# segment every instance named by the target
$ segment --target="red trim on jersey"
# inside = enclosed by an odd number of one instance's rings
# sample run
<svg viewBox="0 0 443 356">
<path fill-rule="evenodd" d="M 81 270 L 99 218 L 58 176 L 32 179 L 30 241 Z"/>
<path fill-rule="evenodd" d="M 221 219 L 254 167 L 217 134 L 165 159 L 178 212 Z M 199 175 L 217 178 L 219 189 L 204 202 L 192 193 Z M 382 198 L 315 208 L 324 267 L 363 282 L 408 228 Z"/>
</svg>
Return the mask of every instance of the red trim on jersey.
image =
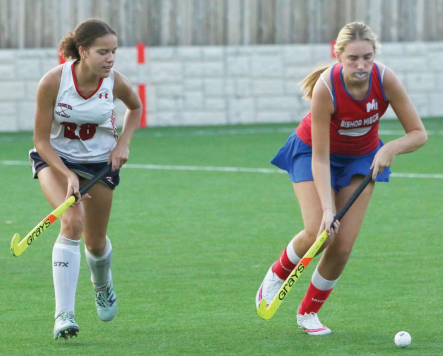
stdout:
<svg viewBox="0 0 443 356">
<path fill-rule="evenodd" d="M 116 119 L 114 110 L 112 110 L 112 114 L 110 118 L 114 134 L 114 137 L 116 141 L 118 140 L 117 125 L 116 127 L 115 121 Z"/>
<path fill-rule="evenodd" d="M 330 130 L 330 152 L 334 154 L 353 156 L 360 155 L 373 151 L 379 145 L 378 127 L 380 119 L 387 109 L 389 105 L 385 98 L 382 85 L 381 78 L 377 65 L 374 64 L 370 74 L 368 92 L 366 98 L 359 100 L 354 99 L 347 91 L 342 77 L 342 64 L 336 64 L 331 71 L 331 81 L 335 107 L 335 112 L 331 115 Z M 298 126 L 296 131 L 299 138 L 305 143 L 312 146 L 311 129 L 311 112 L 309 112 Z M 363 133 L 367 128 L 367 132 Z"/>
<path fill-rule="evenodd" d="M 97 88 L 90 96 L 86 97 L 81 94 L 77 84 L 76 76 L 75 75 L 74 66 L 77 61 L 76 61 L 72 63 L 71 68 L 74 84 L 77 92 L 82 98 L 86 100 L 92 97 L 100 88 L 102 84 L 103 80 L 101 77 Z"/>
</svg>

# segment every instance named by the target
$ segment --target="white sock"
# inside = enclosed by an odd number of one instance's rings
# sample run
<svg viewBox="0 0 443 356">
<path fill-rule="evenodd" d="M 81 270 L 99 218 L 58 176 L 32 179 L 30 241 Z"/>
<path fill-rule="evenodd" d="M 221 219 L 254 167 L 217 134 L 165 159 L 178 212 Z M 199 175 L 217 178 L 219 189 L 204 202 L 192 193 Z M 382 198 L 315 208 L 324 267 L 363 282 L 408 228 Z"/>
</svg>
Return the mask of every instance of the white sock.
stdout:
<svg viewBox="0 0 443 356">
<path fill-rule="evenodd" d="M 295 265 L 302 259 L 295 253 L 293 246 L 293 242 L 295 238 L 295 236 L 288 245 L 286 250 L 287 256 L 291 262 L 292 263 Z"/>
<path fill-rule="evenodd" d="M 98 290 L 106 286 L 111 279 L 110 267 L 112 259 L 112 246 L 110 240 L 106 235 L 106 246 L 104 251 L 102 255 L 98 256 L 94 256 L 85 246 L 85 250 L 86 260 L 89 267 L 91 271 L 91 282 L 95 285 Z"/>
<path fill-rule="evenodd" d="M 59 235 L 57 240 L 53 247 L 52 260 L 53 277 L 54 285 L 56 306 L 55 309 L 55 317 L 57 317 L 60 313 L 70 311 L 75 312 L 75 298 L 76 290 L 80 268 L 80 261 L 81 257 L 80 252 L 79 241 L 71 240 L 61 235 Z"/>
<path fill-rule="evenodd" d="M 323 278 L 318 271 L 318 267 L 317 267 L 314 272 L 311 279 L 312 284 L 318 289 L 323 291 L 327 291 L 333 288 L 337 282 L 339 278 L 335 279 L 337 280 L 330 281 Z"/>
</svg>

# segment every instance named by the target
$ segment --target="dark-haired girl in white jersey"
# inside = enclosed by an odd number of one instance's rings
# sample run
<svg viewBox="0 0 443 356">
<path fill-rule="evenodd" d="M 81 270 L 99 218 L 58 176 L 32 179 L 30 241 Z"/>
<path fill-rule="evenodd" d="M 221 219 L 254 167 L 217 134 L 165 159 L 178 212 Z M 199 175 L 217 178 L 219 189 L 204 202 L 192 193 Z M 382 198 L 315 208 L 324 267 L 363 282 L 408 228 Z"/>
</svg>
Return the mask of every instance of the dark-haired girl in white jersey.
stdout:
<svg viewBox="0 0 443 356">
<path fill-rule="evenodd" d="M 113 69 L 117 44 L 117 35 L 105 22 L 93 19 L 80 23 L 73 32 L 61 40 L 59 47 L 62 56 L 76 60 L 56 67 L 48 72 L 41 80 L 38 87 L 34 137 L 35 148 L 29 152 L 35 178 L 39 179 L 43 192 L 51 205 L 56 208 L 72 194 L 78 195 L 78 201 L 61 216 L 61 229 L 53 249 L 53 275 L 56 301 L 54 337 L 69 338 L 78 334 L 79 328 L 74 318 L 75 296 L 80 266 L 80 237 L 84 238 L 86 259 L 91 271 L 91 278 L 96 296 L 96 307 L 99 318 L 104 321 L 113 320 L 117 310 L 117 301 L 110 268 L 113 247 L 106 233 L 112 204 L 113 190 L 119 181 L 119 170 L 128 159 L 131 138 L 138 126 L 141 115 L 141 101 L 126 78 Z M 100 182 L 91 188 L 88 194 L 80 197 L 79 186 L 83 184 L 108 163 L 113 165 L 111 173 Z M 127 107 L 123 129 L 118 139 L 115 125 L 114 99 L 120 99 Z"/>
</svg>

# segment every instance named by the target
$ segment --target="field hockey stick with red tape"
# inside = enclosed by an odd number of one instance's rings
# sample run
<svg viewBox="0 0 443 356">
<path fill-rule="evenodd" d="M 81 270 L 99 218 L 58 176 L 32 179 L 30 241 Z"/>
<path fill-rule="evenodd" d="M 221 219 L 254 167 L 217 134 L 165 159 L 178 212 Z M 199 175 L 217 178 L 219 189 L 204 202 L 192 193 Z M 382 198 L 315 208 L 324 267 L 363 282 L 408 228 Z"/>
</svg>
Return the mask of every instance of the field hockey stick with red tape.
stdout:
<svg viewBox="0 0 443 356">
<path fill-rule="evenodd" d="M 257 310 L 259 316 L 263 319 L 268 320 L 275 314 L 280 305 L 288 294 L 292 287 L 317 253 L 328 237 L 326 230 L 324 230 L 307 252 L 294 268 L 277 293 L 271 303 L 267 306 L 266 300 L 262 299 Z M 371 170 L 354 192 L 347 202 L 335 216 L 333 221 L 340 221 L 355 201 L 370 182 L 371 183 L 373 171 Z"/>
<path fill-rule="evenodd" d="M 33 230 L 20 241 L 20 235 L 16 233 L 12 239 L 10 249 L 13 255 L 17 257 L 21 255 L 33 241 L 34 241 L 67 210 L 70 206 L 76 202 L 78 198 L 73 194 L 64 202 L 41 221 Z M 92 186 L 104 177 L 110 172 L 112 165 L 108 165 L 99 172 L 85 185 L 81 188 L 79 190 L 81 196 L 85 194 Z"/>
</svg>

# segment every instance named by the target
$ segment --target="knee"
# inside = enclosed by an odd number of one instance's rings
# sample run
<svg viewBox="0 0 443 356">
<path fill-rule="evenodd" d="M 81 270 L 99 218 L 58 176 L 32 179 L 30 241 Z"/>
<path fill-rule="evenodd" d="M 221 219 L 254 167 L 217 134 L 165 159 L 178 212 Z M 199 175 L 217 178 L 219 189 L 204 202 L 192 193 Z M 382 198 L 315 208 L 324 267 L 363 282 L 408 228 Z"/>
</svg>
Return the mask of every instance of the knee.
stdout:
<svg viewBox="0 0 443 356">
<path fill-rule="evenodd" d="M 96 239 L 86 238 L 88 237 L 84 236 L 84 241 L 86 249 L 93 255 L 96 256 L 100 256 L 105 252 L 107 241 L 106 243 L 106 238 Z"/>
<path fill-rule="evenodd" d="M 311 245 L 314 243 L 318 236 L 319 229 L 320 223 L 318 225 L 314 225 L 310 227 L 305 228 L 305 238 L 307 242 Z"/>
<path fill-rule="evenodd" d="M 83 229 L 84 223 L 84 218 L 83 214 L 75 213 L 70 213 L 66 212 L 61 218 L 61 221 L 62 227 L 65 232 L 65 234 L 69 234 L 72 237 L 80 237 Z"/>
<path fill-rule="evenodd" d="M 336 246 L 332 243 L 330 247 L 329 245 L 325 253 L 326 254 L 331 255 L 333 259 L 336 266 L 345 266 L 347 263 L 351 254 L 352 250 L 352 246 Z"/>
<path fill-rule="evenodd" d="M 307 251 L 312 245 L 315 241 L 317 237 L 318 228 L 317 226 L 317 230 L 313 229 L 305 228 L 305 229 L 301 235 L 299 240 L 303 245 L 305 250 Z"/>
<path fill-rule="evenodd" d="M 335 241 L 336 243 L 333 242 L 331 245 L 331 250 L 333 250 L 335 255 L 347 260 L 351 254 L 353 247 L 354 243 L 352 242 L 355 240 L 351 240 L 343 241 L 343 239 L 338 239 L 338 241 Z"/>
<path fill-rule="evenodd" d="M 95 245 L 87 245 L 85 244 L 86 249 L 90 252 L 89 253 L 93 255 L 94 256 L 101 256 L 103 254 L 104 250 L 104 248 L 100 248 L 99 246 Z"/>
</svg>

